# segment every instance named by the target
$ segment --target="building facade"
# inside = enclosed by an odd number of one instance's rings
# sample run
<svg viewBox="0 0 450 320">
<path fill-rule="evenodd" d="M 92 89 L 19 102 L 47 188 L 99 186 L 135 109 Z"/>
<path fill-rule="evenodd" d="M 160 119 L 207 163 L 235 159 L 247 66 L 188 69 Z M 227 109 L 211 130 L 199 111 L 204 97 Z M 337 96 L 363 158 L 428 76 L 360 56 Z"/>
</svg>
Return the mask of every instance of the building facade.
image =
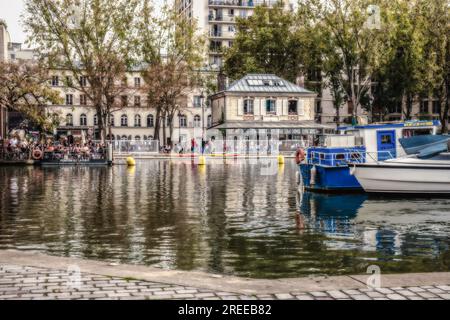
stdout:
<svg viewBox="0 0 450 320">
<path fill-rule="evenodd" d="M 224 49 L 232 46 L 236 30 L 236 17 L 245 18 L 252 15 L 255 6 L 261 5 L 272 6 L 278 3 L 280 0 L 175 0 L 175 8 L 181 16 L 192 21 L 196 21 L 199 34 L 208 36 L 208 59 L 207 64 L 213 69 L 219 69 L 223 63 L 222 57 Z M 287 10 L 292 10 L 295 1 L 283 0 L 284 5 Z"/>
<path fill-rule="evenodd" d="M 0 20 L 0 63 L 8 61 L 8 45 L 10 42 L 10 37 L 8 32 L 6 23 L 2 20 Z M 0 106 L 0 140 L 6 137 L 7 131 L 7 119 L 8 119 L 6 106 Z"/>
<path fill-rule="evenodd" d="M 210 97 L 212 109 L 212 126 L 209 131 L 217 136 L 224 135 L 226 140 L 244 140 L 269 141 L 273 140 L 286 141 L 299 140 L 303 141 L 310 140 L 313 136 L 332 128 L 315 123 L 315 112 L 314 108 L 317 94 L 295 84 L 271 74 L 250 74 L 233 83 L 227 88 L 215 94 Z"/>
<path fill-rule="evenodd" d="M 113 140 L 134 141 L 153 140 L 155 135 L 156 115 L 156 107 L 148 104 L 144 89 L 145 83 L 140 71 L 136 70 L 128 72 L 126 81 L 128 89 L 119 97 L 121 103 L 112 114 L 108 125 L 112 135 L 107 137 Z M 58 115 L 60 123 L 55 133 L 59 136 L 65 136 L 69 135 L 94 139 L 99 137 L 97 116 L 96 110 L 84 94 L 80 91 L 66 86 L 66 77 L 70 76 L 65 72 L 53 70 L 49 85 L 53 89 L 59 91 L 63 104 L 49 106 L 47 109 L 49 113 Z M 162 125 L 159 133 L 161 144 L 179 143 L 187 145 L 192 138 L 201 141 L 203 128 L 207 128 L 211 124 L 210 109 L 206 104 L 200 90 L 189 90 L 180 101 L 180 110 L 174 118 L 173 134 L 170 138 L 168 119 L 164 119 L 167 124 L 165 136 Z M 162 140 L 166 135 L 166 141 Z"/>
</svg>

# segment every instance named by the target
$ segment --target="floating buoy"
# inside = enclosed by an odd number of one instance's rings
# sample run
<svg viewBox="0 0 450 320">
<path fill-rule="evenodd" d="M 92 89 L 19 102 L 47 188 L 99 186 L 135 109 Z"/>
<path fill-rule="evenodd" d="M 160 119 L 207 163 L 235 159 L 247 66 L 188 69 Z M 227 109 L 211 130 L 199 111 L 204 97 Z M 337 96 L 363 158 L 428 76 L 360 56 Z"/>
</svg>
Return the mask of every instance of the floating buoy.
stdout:
<svg viewBox="0 0 450 320">
<path fill-rule="evenodd" d="M 198 165 L 202 166 L 206 165 L 206 157 L 204 156 L 199 156 L 199 158 Z"/>
<path fill-rule="evenodd" d="M 284 156 L 280 155 L 278 155 L 278 164 L 280 164 L 280 165 L 285 163 L 285 161 Z"/>
<path fill-rule="evenodd" d="M 135 159 L 131 157 L 128 157 L 126 160 L 128 166 L 132 167 L 136 165 Z"/>
</svg>

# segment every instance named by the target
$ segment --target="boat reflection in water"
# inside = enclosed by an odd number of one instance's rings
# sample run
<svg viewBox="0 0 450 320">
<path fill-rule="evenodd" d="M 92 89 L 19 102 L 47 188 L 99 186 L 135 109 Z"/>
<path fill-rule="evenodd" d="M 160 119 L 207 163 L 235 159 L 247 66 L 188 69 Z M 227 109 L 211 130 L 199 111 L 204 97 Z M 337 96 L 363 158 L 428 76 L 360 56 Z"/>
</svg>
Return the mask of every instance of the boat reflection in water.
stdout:
<svg viewBox="0 0 450 320">
<path fill-rule="evenodd" d="M 310 232 L 324 234 L 330 239 L 326 243 L 330 249 L 355 249 L 368 252 L 374 252 L 378 258 L 391 260 L 398 256 L 419 256 L 438 257 L 449 249 L 448 237 L 444 236 L 450 227 L 450 216 L 442 208 L 450 203 L 450 199 L 437 199 L 432 204 L 427 200 L 423 199 L 370 197 L 364 194 L 338 195 L 306 192 L 300 194 L 299 213 L 296 219 L 297 228 L 300 233 Z"/>
</svg>

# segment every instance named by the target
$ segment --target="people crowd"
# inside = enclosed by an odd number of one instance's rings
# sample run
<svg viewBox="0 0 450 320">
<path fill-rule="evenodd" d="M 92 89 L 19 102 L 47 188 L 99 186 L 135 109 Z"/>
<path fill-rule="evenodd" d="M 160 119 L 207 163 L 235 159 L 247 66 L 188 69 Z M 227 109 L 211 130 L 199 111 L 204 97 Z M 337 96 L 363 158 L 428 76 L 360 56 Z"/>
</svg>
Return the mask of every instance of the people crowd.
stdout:
<svg viewBox="0 0 450 320">
<path fill-rule="evenodd" d="M 40 138 L 25 136 L 18 134 L 12 134 L 9 138 L 4 140 L 1 145 L 1 158 L 5 160 L 40 160 L 44 159 L 49 160 L 81 160 L 104 159 L 106 155 L 106 149 L 104 144 L 90 140 L 76 139 L 72 136 L 62 137 L 56 140 L 52 137 Z"/>
</svg>

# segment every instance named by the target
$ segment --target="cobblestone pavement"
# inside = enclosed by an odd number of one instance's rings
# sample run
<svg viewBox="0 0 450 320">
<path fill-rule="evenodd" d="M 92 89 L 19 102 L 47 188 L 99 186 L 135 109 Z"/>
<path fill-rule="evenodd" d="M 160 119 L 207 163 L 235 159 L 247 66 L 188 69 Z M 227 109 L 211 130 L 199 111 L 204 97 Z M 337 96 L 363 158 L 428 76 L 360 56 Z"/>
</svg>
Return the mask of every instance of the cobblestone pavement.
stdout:
<svg viewBox="0 0 450 320">
<path fill-rule="evenodd" d="M 279 294 L 271 294 L 246 296 L 231 292 L 218 292 L 206 289 L 144 281 L 133 279 L 104 276 L 86 273 L 79 273 L 75 270 L 67 271 L 60 271 L 42 268 L 17 266 L 13 265 L 0 265 L 0 300 L 15 299 L 38 300 L 61 299 L 65 300 L 88 299 L 110 300 L 112 299 L 129 300 L 133 299 L 142 300 L 194 299 L 199 300 L 273 300 L 277 299 L 286 300 L 296 299 L 301 300 L 444 300 L 450 300 L 450 285 L 387 288 L 344 290 L 313 292 L 294 292 Z"/>
</svg>

